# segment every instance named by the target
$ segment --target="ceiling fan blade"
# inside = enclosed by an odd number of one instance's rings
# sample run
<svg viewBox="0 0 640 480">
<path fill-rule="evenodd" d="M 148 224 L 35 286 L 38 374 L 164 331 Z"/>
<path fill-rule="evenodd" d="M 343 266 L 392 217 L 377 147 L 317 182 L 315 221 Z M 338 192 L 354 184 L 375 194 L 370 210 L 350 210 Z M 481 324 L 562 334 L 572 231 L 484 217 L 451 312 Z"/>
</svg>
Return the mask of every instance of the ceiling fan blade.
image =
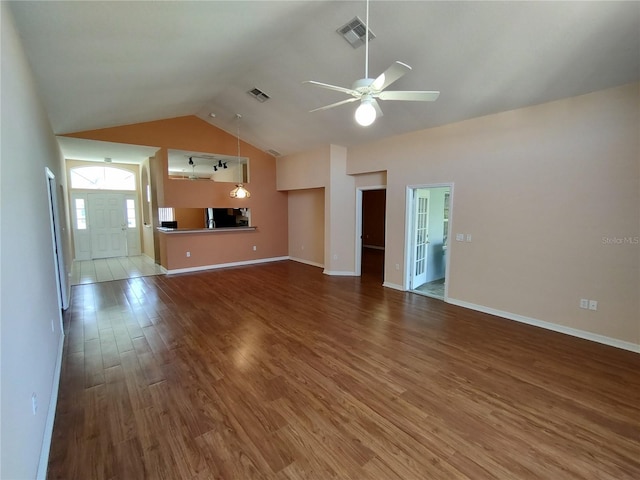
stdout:
<svg viewBox="0 0 640 480">
<path fill-rule="evenodd" d="M 375 91 L 379 91 L 383 90 L 388 86 L 403 76 L 411 70 L 410 66 L 398 61 L 397 61 L 388 68 L 388 69 L 377 77 L 373 82 L 372 87 Z"/>
<path fill-rule="evenodd" d="M 337 91 L 351 95 L 355 97 L 359 98 L 361 94 L 356 91 L 351 89 L 333 85 L 323 83 L 314 81 L 306 81 L 302 83 L 306 83 L 323 88 Z"/>
<path fill-rule="evenodd" d="M 310 110 L 310 113 L 318 111 L 325 110 L 342 105 L 348 103 L 354 102 L 360 100 L 357 98 L 350 98 L 345 100 L 325 106 Z"/>
<path fill-rule="evenodd" d="M 439 91 L 383 91 L 376 95 L 375 96 L 381 100 L 389 100 L 412 101 L 435 101 L 438 97 L 440 93 Z"/>
</svg>

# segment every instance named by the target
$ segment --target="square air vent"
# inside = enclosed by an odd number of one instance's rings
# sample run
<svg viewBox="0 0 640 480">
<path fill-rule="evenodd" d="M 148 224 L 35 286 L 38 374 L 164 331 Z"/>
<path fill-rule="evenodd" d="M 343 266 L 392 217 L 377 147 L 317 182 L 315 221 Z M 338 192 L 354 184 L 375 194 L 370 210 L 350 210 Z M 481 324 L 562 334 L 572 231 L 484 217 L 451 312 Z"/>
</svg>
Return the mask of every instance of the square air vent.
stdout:
<svg viewBox="0 0 640 480">
<path fill-rule="evenodd" d="M 356 17 L 341 27 L 337 29 L 337 32 L 344 37 L 347 42 L 354 48 L 357 48 L 365 44 L 365 40 L 367 28 L 360 18 L 356 16 Z M 369 30 L 369 41 L 374 40 L 375 35 Z"/>
<path fill-rule="evenodd" d="M 249 94 L 255 98 L 260 102 L 263 103 L 270 99 L 270 97 L 265 93 L 257 88 L 255 88 L 247 92 Z"/>
</svg>

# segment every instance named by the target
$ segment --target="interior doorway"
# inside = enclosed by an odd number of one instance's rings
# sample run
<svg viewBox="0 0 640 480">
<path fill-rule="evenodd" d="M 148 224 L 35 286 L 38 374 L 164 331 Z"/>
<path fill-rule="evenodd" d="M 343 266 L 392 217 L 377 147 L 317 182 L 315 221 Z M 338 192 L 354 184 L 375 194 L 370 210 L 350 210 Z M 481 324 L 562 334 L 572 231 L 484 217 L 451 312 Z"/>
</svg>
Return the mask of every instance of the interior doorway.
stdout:
<svg viewBox="0 0 640 480">
<path fill-rule="evenodd" d="M 413 292 L 432 297 L 442 299 L 447 298 L 448 259 L 449 219 L 452 185 L 439 185 L 433 186 L 411 187 L 408 192 L 407 205 L 408 218 L 406 235 L 408 252 L 406 266 L 408 289 Z"/>
<path fill-rule="evenodd" d="M 357 201 L 358 205 L 357 211 L 359 215 L 357 238 L 358 242 L 356 256 L 357 267 L 359 274 L 376 280 L 382 283 L 384 279 L 385 241 L 386 217 L 386 189 L 382 187 L 374 187 L 367 189 L 358 189 Z"/>
</svg>

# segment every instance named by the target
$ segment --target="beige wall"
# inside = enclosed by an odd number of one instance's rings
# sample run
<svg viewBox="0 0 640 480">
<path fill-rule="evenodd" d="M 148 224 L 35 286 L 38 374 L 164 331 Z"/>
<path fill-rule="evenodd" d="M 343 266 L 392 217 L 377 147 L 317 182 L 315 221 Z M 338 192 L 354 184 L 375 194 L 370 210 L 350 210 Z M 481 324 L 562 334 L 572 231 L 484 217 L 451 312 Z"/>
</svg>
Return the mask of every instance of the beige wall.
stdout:
<svg viewBox="0 0 640 480">
<path fill-rule="evenodd" d="M 449 295 L 452 300 L 596 334 L 636 345 L 640 344 L 640 155 L 639 140 L 640 85 L 635 84 L 386 139 L 348 150 L 348 174 L 387 170 L 387 213 L 387 233 L 385 283 L 403 287 L 406 273 L 391 267 L 405 264 L 405 194 L 407 185 L 453 183 L 452 233 L 472 234 L 471 243 L 451 241 Z M 598 300 L 598 311 L 579 309 L 579 298 Z M 615 244 L 616 239 L 626 239 L 627 243 Z"/>
<path fill-rule="evenodd" d="M 325 249 L 325 273 L 333 275 L 355 275 L 356 262 L 355 247 L 355 181 L 353 176 L 347 175 L 347 148 L 331 144 L 329 163 L 329 183 L 325 190 L 325 245 L 329 247 Z"/>
<path fill-rule="evenodd" d="M 281 191 L 287 191 L 300 189 L 326 187 L 329 181 L 329 173 L 328 164 L 330 156 L 330 146 L 326 146 L 315 150 L 278 158 L 277 160 L 277 189 Z"/>
<path fill-rule="evenodd" d="M 355 232 L 353 228 L 355 224 L 355 200 L 354 177 L 346 175 L 346 148 L 338 145 L 329 146 L 303 153 L 277 159 L 277 189 L 290 191 L 324 187 L 324 227 L 322 231 L 324 235 L 324 273 L 332 275 L 355 275 Z M 302 238 L 309 234 L 298 226 L 289 224 L 289 228 L 294 228 L 292 238 Z"/>
<path fill-rule="evenodd" d="M 295 190 L 288 193 L 289 206 L 289 256 L 294 260 L 322 267 L 324 266 L 324 227 L 325 217 L 324 213 L 325 199 L 325 193 L 324 188 L 313 188 L 315 189 Z"/>
<path fill-rule="evenodd" d="M 386 174 L 385 170 L 380 172 L 375 172 L 357 175 L 355 177 L 355 184 L 356 188 L 370 189 L 379 188 L 384 188 L 387 183 Z"/>
</svg>

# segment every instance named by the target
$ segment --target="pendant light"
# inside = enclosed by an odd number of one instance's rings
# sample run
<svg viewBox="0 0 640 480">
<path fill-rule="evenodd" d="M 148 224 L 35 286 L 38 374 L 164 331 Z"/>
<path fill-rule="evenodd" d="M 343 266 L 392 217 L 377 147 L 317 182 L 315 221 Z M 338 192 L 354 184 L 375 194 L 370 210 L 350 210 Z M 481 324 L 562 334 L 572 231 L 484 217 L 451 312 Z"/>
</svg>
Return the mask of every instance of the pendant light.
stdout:
<svg viewBox="0 0 640 480">
<path fill-rule="evenodd" d="M 242 181 L 242 168 L 240 158 L 240 123 L 241 115 L 236 113 L 237 121 L 237 150 L 238 170 L 239 168 L 241 178 L 240 181 L 236 186 L 230 193 L 230 198 L 236 198 L 241 199 L 250 197 L 250 192 L 243 186 Z"/>
</svg>

